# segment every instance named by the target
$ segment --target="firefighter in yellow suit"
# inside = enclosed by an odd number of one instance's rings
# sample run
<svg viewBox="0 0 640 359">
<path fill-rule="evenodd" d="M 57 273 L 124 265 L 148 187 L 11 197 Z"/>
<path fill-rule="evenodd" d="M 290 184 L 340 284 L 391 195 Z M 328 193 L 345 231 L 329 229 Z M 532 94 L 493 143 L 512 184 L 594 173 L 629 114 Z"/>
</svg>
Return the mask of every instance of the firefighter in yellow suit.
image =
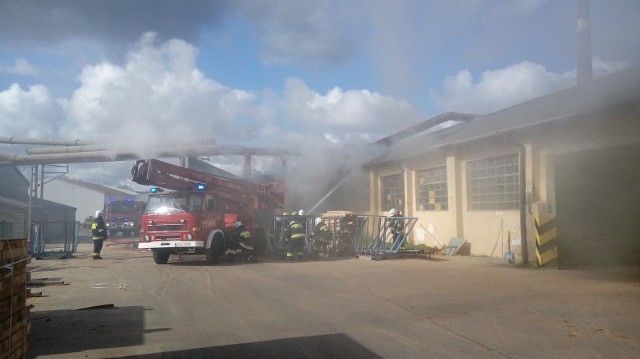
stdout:
<svg viewBox="0 0 640 359">
<path fill-rule="evenodd" d="M 108 238 L 107 231 L 103 216 L 103 210 L 97 210 L 95 214 L 95 218 L 92 224 L 92 235 L 94 246 L 92 257 L 94 260 L 103 259 L 100 255 L 103 245 L 104 240 Z"/>
<path fill-rule="evenodd" d="M 289 235 L 287 245 L 287 262 L 293 262 L 296 257 L 299 262 L 303 260 L 305 241 L 306 243 L 306 237 L 305 230 L 301 223 L 296 219 L 290 222 L 289 229 Z"/>
<path fill-rule="evenodd" d="M 253 242 L 250 231 L 243 225 L 241 221 L 237 221 L 234 225 L 235 230 L 232 236 L 232 238 L 243 254 L 244 258 L 246 262 L 253 263 L 257 262 L 257 259 L 254 253 L 254 249 Z"/>
</svg>

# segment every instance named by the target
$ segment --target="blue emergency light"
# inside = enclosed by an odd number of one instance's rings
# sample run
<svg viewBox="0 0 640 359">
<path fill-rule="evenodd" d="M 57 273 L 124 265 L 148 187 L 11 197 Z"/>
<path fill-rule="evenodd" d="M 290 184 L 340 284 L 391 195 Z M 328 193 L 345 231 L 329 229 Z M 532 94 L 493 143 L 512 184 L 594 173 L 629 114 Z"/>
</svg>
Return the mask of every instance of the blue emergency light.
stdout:
<svg viewBox="0 0 640 359">
<path fill-rule="evenodd" d="M 206 185 L 201 183 L 198 183 L 196 186 L 196 190 L 201 191 L 206 189 Z"/>
<path fill-rule="evenodd" d="M 163 189 L 161 188 L 155 187 L 151 187 L 150 190 L 151 193 L 158 193 L 163 192 Z"/>
</svg>

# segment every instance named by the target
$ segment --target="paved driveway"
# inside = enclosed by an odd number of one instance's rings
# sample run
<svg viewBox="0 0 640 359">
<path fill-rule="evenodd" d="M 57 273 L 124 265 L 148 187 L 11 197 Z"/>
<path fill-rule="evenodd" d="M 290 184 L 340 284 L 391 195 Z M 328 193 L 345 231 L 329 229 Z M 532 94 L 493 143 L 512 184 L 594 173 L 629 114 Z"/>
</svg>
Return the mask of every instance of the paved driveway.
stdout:
<svg viewBox="0 0 640 359">
<path fill-rule="evenodd" d="M 640 357 L 640 270 L 620 269 L 602 271 L 564 271 L 516 267 L 497 259 L 458 257 L 373 261 L 358 259 L 306 262 L 290 264 L 265 258 L 257 264 L 227 263 L 217 266 L 207 266 L 202 256 L 171 258 L 168 265 L 155 265 L 149 252 L 135 249 L 126 239 L 108 240 L 101 262 L 90 259 L 90 243 L 82 243 L 76 257 L 64 260 L 49 258 L 31 261 L 32 281 L 46 285 L 32 290 L 43 292 L 43 296 L 29 299 L 32 305 L 28 358 L 36 358 L 195 358 L 204 357 L 311 358 L 633 358 Z"/>
</svg>

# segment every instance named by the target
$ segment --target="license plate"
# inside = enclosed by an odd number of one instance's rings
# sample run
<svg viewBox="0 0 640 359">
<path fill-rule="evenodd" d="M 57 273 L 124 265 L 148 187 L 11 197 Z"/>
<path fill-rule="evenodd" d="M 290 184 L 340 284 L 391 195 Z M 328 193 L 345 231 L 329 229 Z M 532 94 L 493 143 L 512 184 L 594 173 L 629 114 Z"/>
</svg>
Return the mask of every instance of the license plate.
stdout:
<svg viewBox="0 0 640 359">
<path fill-rule="evenodd" d="M 193 241 L 176 241 L 170 243 L 173 244 L 173 247 L 195 247 L 197 246 L 197 242 Z"/>
<path fill-rule="evenodd" d="M 153 241 L 151 242 L 140 242 L 137 247 L 143 249 L 162 248 L 183 248 L 200 247 L 204 247 L 204 242 L 200 241 Z"/>
</svg>

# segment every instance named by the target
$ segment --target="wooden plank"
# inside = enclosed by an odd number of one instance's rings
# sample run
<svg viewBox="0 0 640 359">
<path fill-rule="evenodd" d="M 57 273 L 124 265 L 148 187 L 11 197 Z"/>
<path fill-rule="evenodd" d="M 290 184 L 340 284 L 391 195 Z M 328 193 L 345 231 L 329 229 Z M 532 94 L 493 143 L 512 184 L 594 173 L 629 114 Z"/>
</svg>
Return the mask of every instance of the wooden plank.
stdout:
<svg viewBox="0 0 640 359">
<path fill-rule="evenodd" d="M 5 289 L 22 285 L 26 285 L 27 280 L 27 274 L 25 273 L 13 273 L 13 275 L 8 276 L 5 278 L 0 279 L 0 293 L 2 293 Z"/>
<path fill-rule="evenodd" d="M 0 260 L 5 261 L 3 260 L 12 259 L 21 259 L 26 257 L 30 255 L 29 254 L 27 247 L 23 248 L 17 248 L 4 250 L 0 252 Z"/>
<path fill-rule="evenodd" d="M 4 339 L 10 336 L 11 333 L 15 332 L 17 328 L 24 327 L 22 326 L 26 327 L 28 322 L 28 317 L 26 314 L 19 320 L 17 320 L 13 322 L 9 321 L 4 322 L 2 325 L 0 332 L 0 339 Z"/>
<path fill-rule="evenodd" d="M 0 252 L 6 250 L 17 248 L 27 248 L 28 246 L 28 241 L 25 237 L 25 239 L 18 239 L 8 240 L 0 239 Z"/>
</svg>

